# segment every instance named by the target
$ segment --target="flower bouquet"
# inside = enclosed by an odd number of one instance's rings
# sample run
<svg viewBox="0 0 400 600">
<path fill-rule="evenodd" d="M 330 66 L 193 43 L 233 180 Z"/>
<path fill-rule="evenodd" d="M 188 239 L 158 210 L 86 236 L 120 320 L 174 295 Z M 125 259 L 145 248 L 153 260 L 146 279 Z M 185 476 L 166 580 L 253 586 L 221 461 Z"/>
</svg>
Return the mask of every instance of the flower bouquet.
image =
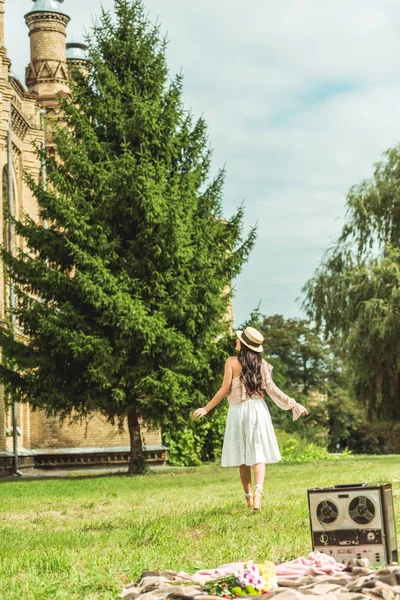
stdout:
<svg viewBox="0 0 400 600">
<path fill-rule="evenodd" d="M 251 561 L 245 563 L 243 569 L 236 571 L 231 575 L 227 576 L 208 582 L 204 587 L 204 592 L 210 595 L 219 596 L 226 598 L 233 598 L 243 596 L 251 596 L 265 594 L 277 588 L 277 580 L 273 563 L 267 562 L 260 564 L 256 564 Z"/>
</svg>

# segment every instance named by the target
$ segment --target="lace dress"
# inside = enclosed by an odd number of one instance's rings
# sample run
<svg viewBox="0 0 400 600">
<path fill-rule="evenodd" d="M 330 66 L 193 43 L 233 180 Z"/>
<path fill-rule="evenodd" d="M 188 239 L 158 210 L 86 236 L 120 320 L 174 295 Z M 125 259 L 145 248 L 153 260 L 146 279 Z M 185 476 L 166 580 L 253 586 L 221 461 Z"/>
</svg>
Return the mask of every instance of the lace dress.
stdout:
<svg viewBox="0 0 400 600">
<path fill-rule="evenodd" d="M 229 403 L 221 462 L 223 467 L 246 465 L 251 466 L 258 463 L 272 463 L 280 461 L 281 457 L 270 414 L 263 396 L 254 396 L 250 398 L 239 376 L 233 378 L 230 391 L 227 397 Z M 273 383 L 272 376 L 273 367 L 263 359 L 262 366 L 262 388 L 279 407 L 284 410 L 292 410 L 294 421 L 307 409 L 285 394 Z"/>
</svg>

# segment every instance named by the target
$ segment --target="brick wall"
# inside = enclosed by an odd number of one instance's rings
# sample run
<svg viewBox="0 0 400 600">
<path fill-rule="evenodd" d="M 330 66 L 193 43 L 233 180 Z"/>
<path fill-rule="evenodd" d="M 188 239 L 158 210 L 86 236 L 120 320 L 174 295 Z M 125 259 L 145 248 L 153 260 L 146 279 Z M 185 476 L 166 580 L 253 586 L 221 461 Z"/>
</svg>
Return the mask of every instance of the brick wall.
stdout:
<svg viewBox="0 0 400 600">
<path fill-rule="evenodd" d="M 118 446 L 130 445 L 126 423 L 122 432 L 118 430 L 118 426 L 113 426 L 103 417 L 97 414 L 86 421 L 62 422 L 57 418 L 50 418 L 40 411 L 30 413 L 30 445 L 32 449 L 47 448 L 97 447 Z M 143 442 L 148 445 L 161 443 L 161 433 L 159 429 L 153 430 L 142 427 Z"/>
<path fill-rule="evenodd" d="M 66 62 L 66 30 L 67 20 L 61 16 L 48 14 L 42 15 L 34 14 L 27 17 L 27 22 L 30 29 L 29 35 L 30 39 L 31 59 L 32 63 L 38 60 L 54 60 Z"/>
</svg>

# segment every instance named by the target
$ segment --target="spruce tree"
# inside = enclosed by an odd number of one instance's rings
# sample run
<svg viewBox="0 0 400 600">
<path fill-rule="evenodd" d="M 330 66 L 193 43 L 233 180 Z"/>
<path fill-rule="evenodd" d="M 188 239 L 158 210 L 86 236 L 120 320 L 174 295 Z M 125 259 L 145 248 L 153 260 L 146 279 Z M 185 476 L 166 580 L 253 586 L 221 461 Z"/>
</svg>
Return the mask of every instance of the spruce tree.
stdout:
<svg viewBox="0 0 400 600">
<path fill-rule="evenodd" d="M 195 120 L 182 104 L 182 75 L 170 79 L 166 59 L 166 44 L 158 26 L 150 25 L 141 0 L 115 0 L 115 15 L 103 11 L 89 38 L 90 75 L 75 72 L 70 98 L 60 99 L 66 126 L 54 131 L 55 154 L 45 156 L 49 186 L 45 190 L 40 182 L 28 177 L 39 207 L 39 223 L 27 215 L 14 226 L 21 242 L 14 257 L 3 250 L 6 267 L 16 286 L 15 332 L 10 328 L 0 334 L 3 357 L 0 377 L 13 395 L 50 415 L 85 417 L 98 410 L 113 423 L 127 419 L 131 442 L 130 473 L 140 472 L 144 465 L 140 421 L 156 426 L 186 418 L 191 407 L 205 404 L 215 385 L 214 373 L 219 369 L 226 354 L 223 340 L 230 330 L 225 316 L 229 306 L 231 280 L 238 274 L 255 240 L 255 230 L 243 237 L 243 212 L 241 208 L 227 221 L 222 214 L 223 171 L 210 178 L 211 157 L 205 120 Z"/>
</svg>

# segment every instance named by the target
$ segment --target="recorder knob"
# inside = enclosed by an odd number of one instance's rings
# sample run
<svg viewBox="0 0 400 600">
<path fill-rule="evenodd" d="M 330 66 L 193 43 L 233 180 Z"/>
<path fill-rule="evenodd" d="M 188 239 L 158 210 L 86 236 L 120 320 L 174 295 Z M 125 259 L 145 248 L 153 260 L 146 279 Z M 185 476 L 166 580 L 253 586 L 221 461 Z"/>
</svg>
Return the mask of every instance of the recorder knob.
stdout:
<svg viewBox="0 0 400 600">
<path fill-rule="evenodd" d="M 368 532 L 367 537 L 368 541 L 374 541 L 376 536 L 375 537 L 375 533 L 371 531 L 372 532 Z"/>
<path fill-rule="evenodd" d="M 328 542 L 328 535 L 324 533 L 319 536 L 319 541 L 322 543 L 326 545 Z"/>
</svg>

